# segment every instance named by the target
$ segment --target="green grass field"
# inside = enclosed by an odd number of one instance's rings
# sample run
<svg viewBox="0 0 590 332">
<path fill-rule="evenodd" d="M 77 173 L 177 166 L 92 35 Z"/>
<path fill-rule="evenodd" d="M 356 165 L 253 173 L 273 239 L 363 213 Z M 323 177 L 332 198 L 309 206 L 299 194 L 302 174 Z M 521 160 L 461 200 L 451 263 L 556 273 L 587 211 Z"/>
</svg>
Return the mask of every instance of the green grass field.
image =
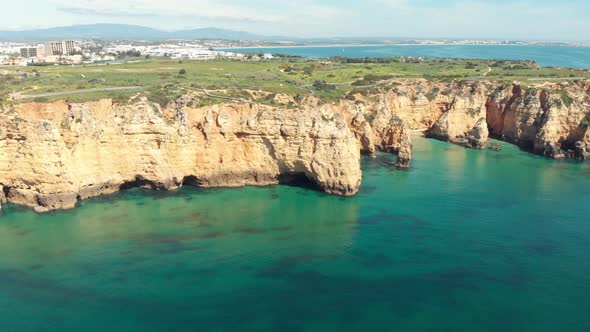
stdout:
<svg viewBox="0 0 590 332">
<path fill-rule="evenodd" d="M 284 93 L 295 97 L 313 94 L 327 100 L 340 98 L 354 89 L 377 89 L 396 79 L 460 80 L 528 81 L 590 79 L 590 71 L 581 69 L 539 68 L 528 62 L 477 60 L 427 59 L 420 61 L 405 62 L 396 58 L 379 60 L 384 63 L 352 63 L 345 59 L 320 60 L 294 59 L 281 59 L 257 62 L 245 62 L 234 60 L 184 61 L 166 59 L 149 59 L 137 58 L 118 64 L 104 65 L 9 67 L 0 67 L 0 97 L 3 102 L 47 101 L 62 99 L 76 102 L 111 97 L 121 103 L 139 93 L 155 99 L 169 99 L 192 90 L 206 89 L 218 95 L 233 97 L 249 97 L 243 90 L 260 90 L 270 93 Z M 113 87 L 139 87 L 135 89 L 116 91 L 100 91 L 84 92 L 88 89 L 115 88 Z M 203 103 L 217 102 L 224 99 L 204 98 Z M 21 97 L 12 101 L 8 98 L 15 92 Z M 44 94 L 52 94 L 51 96 L 33 97 Z"/>
</svg>

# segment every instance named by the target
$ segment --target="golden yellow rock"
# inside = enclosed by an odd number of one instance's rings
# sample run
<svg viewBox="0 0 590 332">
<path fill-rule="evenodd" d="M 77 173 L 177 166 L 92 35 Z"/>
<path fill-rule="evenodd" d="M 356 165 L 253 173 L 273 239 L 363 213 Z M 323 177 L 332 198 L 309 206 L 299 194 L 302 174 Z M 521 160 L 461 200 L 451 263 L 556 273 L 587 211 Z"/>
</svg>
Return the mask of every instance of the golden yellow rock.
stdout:
<svg viewBox="0 0 590 332">
<path fill-rule="evenodd" d="M 324 191 L 339 195 L 354 195 L 361 183 L 360 154 L 356 139 L 341 115 L 327 110 L 323 113 L 312 110 L 284 110 L 248 103 L 226 104 L 197 109 L 185 107 L 176 110 L 164 109 L 145 100 L 130 106 L 113 105 L 109 99 L 96 102 L 79 104 L 60 102 L 44 104 L 20 104 L 0 118 L 2 137 L 0 141 L 0 181 L 9 202 L 33 207 L 38 212 L 73 208 L 77 200 L 114 192 L 126 187 L 141 186 L 165 190 L 175 189 L 186 183 L 207 187 L 255 185 L 270 185 L 294 177 L 306 177 Z"/>
<path fill-rule="evenodd" d="M 509 85 L 492 82 L 459 82 L 435 83 L 425 80 L 403 80 L 394 83 L 377 94 L 357 93 L 337 102 L 325 103 L 313 96 L 305 97 L 298 103 L 287 95 L 274 95 L 278 108 L 243 101 L 200 108 L 191 108 L 194 95 L 181 96 L 164 110 L 146 100 L 127 106 L 115 105 L 109 100 L 70 105 L 63 101 L 44 104 L 20 104 L 2 111 L 0 118 L 0 204 L 8 202 L 30 206 L 40 212 L 74 207 L 77 200 L 117 191 L 123 188 L 138 186 L 168 190 L 188 184 L 210 187 L 218 186 L 269 185 L 300 177 L 308 178 L 326 192 L 341 195 L 352 195 L 357 192 L 361 181 L 360 152 L 371 155 L 378 151 L 397 153 L 399 168 L 409 168 L 412 155 L 411 132 L 423 132 L 432 137 L 479 149 L 487 148 L 489 136 L 505 140 L 551 158 L 569 157 L 583 160 L 590 159 L 590 81 L 528 84 L 526 88 L 516 83 Z"/>
</svg>

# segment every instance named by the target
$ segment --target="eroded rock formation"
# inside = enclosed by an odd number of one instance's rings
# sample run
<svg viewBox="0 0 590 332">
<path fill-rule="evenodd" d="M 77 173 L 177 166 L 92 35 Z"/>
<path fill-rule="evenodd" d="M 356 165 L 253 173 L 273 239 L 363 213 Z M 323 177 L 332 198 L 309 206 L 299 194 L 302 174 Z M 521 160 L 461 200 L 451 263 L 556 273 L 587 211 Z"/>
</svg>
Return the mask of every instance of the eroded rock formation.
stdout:
<svg viewBox="0 0 590 332">
<path fill-rule="evenodd" d="M 2 185 L 0 185 L 0 211 L 2 208 L 2 204 L 5 203 L 6 203 L 6 198 L 4 193 L 4 189 Z"/>
<path fill-rule="evenodd" d="M 398 160 L 396 164 L 399 168 L 409 168 L 412 156 L 411 131 L 406 121 L 402 118 L 400 113 L 391 108 L 387 95 L 381 95 L 372 99 L 363 99 L 354 101 L 344 100 L 336 104 L 327 106 L 333 110 L 344 115 L 359 142 L 362 153 L 369 155 L 374 155 L 376 151 L 394 153 L 398 155 Z"/>
<path fill-rule="evenodd" d="M 217 105 L 204 108 L 163 109 L 144 100 L 131 106 L 114 106 L 109 99 L 96 102 L 80 104 L 61 102 L 43 104 L 20 104 L 0 117 L 0 184 L 8 202 L 32 207 L 39 212 L 73 208 L 77 200 L 114 192 L 127 187 L 139 186 L 165 190 L 175 189 L 186 183 L 209 187 L 277 184 L 283 179 L 305 177 L 326 192 L 339 195 L 352 195 L 356 193 L 361 181 L 360 156 L 356 138 L 349 129 L 341 114 L 327 110 L 282 110 L 266 106 L 246 103 Z"/>
<path fill-rule="evenodd" d="M 129 106 L 115 105 L 109 100 L 80 104 L 69 104 L 65 102 L 20 104 L 4 110 L 0 117 L 0 205 L 7 202 L 31 206 L 40 212 L 73 207 L 77 200 L 117 191 L 123 188 L 138 186 L 167 190 L 187 184 L 212 187 L 217 186 L 268 185 L 296 178 L 306 178 L 328 193 L 351 196 L 357 192 L 361 179 L 359 153 L 373 155 L 378 151 L 397 153 L 397 167 L 408 168 L 412 157 L 411 133 L 421 132 L 438 139 L 464 145 L 476 149 L 486 149 L 490 136 L 514 143 L 525 149 L 552 158 L 568 157 L 583 160 L 590 159 L 590 82 L 542 83 L 526 86 L 488 82 L 433 83 L 425 80 L 398 81 L 376 93 L 357 93 L 337 102 L 323 103 L 312 95 L 297 102 L 288 96 L 275 96 L 278 107 L 244 102 L 192 108 L 191 98 L 182 97 L 165 109 L 144 100 Z"/>
<path fill-rule="evenodd" d="M 590 101 L 588 96 L 587 83 L 571 83 L 566 86 L 562 85 L 545 85 L 540 87 L 524 89 L 518 85 L 497 89 L 491 94 L 487 104 L 487 117 L 490 130 L 493 135 L 502 139 L 509 141 L 534 152 L 552 158 L 572 157 L 575 153 L 576 144 L 583 150 L 590 142 L 589 128 L 590 120 Z M 579 151 L 577 155 L 583 155 L 584 151 Z"/>
<path fill-rule="evenodd" d="M 476 124 L 474 128 L 468 133 L 466 146 L 470 148 L 477 149 L 483 149 L 487 148 L 489 140 L 489 132 L 487 122 L 485 118 L 481 118 Z"/>
</svg>

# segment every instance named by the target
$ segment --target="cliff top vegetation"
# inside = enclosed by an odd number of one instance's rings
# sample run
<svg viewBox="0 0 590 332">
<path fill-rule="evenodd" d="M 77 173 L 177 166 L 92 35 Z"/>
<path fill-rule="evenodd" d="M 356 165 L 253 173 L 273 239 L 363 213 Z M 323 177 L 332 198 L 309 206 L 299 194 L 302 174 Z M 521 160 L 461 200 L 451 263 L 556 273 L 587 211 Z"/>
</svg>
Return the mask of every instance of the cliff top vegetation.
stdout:
<svg viewBox="0 0 590 332">
<path fill-rule="evenodd" d="M 12 103 L 36 101 L 41 102 L 64 99 L 74 102 L 79 102 L 104 98 L 112 98 L 119 102 L 125 102 L 133 96 L 144 95 L 156 99 L 162 104 L 171 99 L 191 91 L 202 93 L 202 104 L 214 103 L 233 98 L 272 100 L 269 95 L 283 93 L 296 98 L 311 95 L 327 100 L 341 98 L 352 91 L 359 92 L 377 92 L 400 80 L 411 79 L 426 79 L 434 81 L 476 81 L 519 82 L 570 81 L 590 79 L 590 71 L 583 69 L 540 67 L 529 61 L 442 59 L 405 58 L 361 59 L 340 58 L 322 59 L 281 58 L 267 61 L 249 62 L 233 60 L 181 61 L 164 58 L 130 58 L 123 62 L 115 64 L 68 66 L 0 67 L 0 99 L 2 103 Z M 258 95 L 252 91 L 260 91 L 262 96 Z"/>
</svg>

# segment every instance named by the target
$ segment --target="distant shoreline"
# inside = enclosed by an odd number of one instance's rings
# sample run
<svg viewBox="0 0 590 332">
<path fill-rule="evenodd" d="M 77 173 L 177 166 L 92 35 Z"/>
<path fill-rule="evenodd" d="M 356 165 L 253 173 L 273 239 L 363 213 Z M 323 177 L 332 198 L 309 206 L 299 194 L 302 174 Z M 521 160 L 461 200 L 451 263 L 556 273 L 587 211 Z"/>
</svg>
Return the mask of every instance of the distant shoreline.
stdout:
<svg viewBox="0 0 590 332">
<path fill-rule="evenodd" d="M 289 48 L 307 48 L 330 47 L 341 47 L 345 48 L 350 47 L 375 47 L 398 46 L 402 47 L 415 46 L 511 46 L 528 47 L 532 46 L 551 47 L 590 47 L 590 45 L 570 45 L 566 44 L 562 45 L 538 44 L 319 44 L 315 45 L 301 45 L 271 46 L 247 46 L 241 47 L 237 46 L 233 47 L 221 47 L 215 49 L 221 50 L 244 49 L 266 49 Z"/>
</svg>

